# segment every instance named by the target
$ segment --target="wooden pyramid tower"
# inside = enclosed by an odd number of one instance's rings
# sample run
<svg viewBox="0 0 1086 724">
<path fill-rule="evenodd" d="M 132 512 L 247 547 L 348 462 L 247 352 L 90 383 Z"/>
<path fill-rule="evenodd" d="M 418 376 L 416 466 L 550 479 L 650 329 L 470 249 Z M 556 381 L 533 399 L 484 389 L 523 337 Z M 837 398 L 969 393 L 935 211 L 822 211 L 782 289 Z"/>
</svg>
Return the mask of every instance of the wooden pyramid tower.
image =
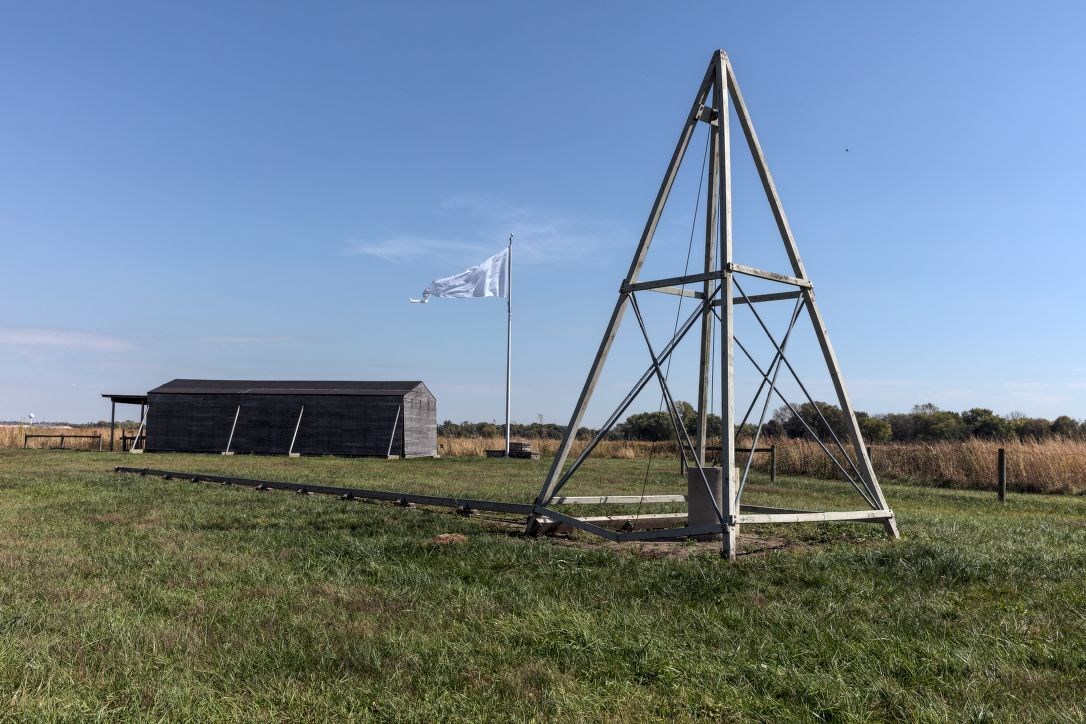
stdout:
<svg viewBox="0 0 1086 724">
<path fill-rule="evenodd" d="M 720 537 L 723 555 L 734 560 L 739 526 L 745 523 L 779 523 L 825 521 L 854 521 L 881 523 L 891 537 L 898 537 L 895 520 L 877 480 L 814 294 L 727 54 L 720 50 L 714 52 L 692 105 L 624 280 L 613 312 L 562 441 L 527 523 L 529 534 L 554 525 L 567 525 L 617 541 Z M 737 349 L 753 366 L 762 379 L 747 416 L 764 391 L 766 397 L 752 447 L 757 446 L 770 400 L 776 395 L 796 416 L 866 505 L 862 509 L 824 512 L 743 505 L 742 498 L 751 463 L 742 470 L 736 468 L 734 355 Z M 562 497 L 558 495 L 607 433 L 620 421 L 636 397 L 654 379 L 658 382 L 681 449 L 688 464 L 688 495 Z M 671 278 L 643 280 L 639 277 L 667 200 L 697 125 L 708 124 L 704 260 L 703 271 Z M 773 215 L 791 268 L 779 273 L 739 263 L 733 257 L 733 234 L 730 115 L 733 108 Z M 583 452 L 567 465 L 570 451 L 626 311 L 631 309 L 648 349 L 649 365 Z M 817 407 L 786 354 L 788 338 L 804 311 L 809 319 L 844 419 L 846 441 L 842 442 Z M 695 327 L 701 332 L 696 435 L 689 436 L 682 422 L 662 368 L 681 341 Z M 684 516 L 629 516 L 619 531 L 597 518 L 569 516 L 554 509 L 564 503 L 677 502 L 685 499 L 688 509 Z M 663 347 L 653 348 L 637 296 L 661 292 L 694 299 L 696 307 Z M 714 345 L 714 324 L 720 326 L 719 370 L 722 431 L 719 466 L 709 464 L 706 456 Z M 775 350 L 768 361 L 761 363 L 735 335 L 734 312 L 751 313 Z M 794 378 L 825 425 L 809 424 L 782 394 L 778 379 L 783 367 Z M 784 336 L 774 336 L 758 310 L 758 306 L 788 300 L 795 302 L 790 324 Z M 754 277 L 778 285 L 782 292 L 747 295 L 742 286 Z"/>
</svg>

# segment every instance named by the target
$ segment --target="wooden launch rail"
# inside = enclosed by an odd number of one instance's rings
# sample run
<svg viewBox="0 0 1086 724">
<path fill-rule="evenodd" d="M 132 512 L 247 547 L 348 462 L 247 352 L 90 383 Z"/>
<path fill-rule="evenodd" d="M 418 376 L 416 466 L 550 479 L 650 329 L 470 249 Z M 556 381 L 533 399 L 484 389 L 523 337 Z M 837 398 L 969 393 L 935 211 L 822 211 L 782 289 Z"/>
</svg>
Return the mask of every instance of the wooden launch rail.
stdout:
<svg viewBox="0 0 1086 724">
<path fill-rule="evenodd" d="M 503 512 L 527 515 L 533 512 L 533 505 L 484 500 L 427 495 L 308 484 L 295 482 L 274 481 L 130 467 L 118 466 L 114 470 L 118 473 L 160 477 L 167 480 L 175 479 L 196 482 L 216 483 L 249 487 L 259 490 L 283 490 L 292 492 L 334 495 L 346 500 L 359 499 L 379 500 L 401 504 L 409 503 L 454 508 L 461 512 L 480 511 Z"/>
<path fill-rule="evenodd" d="M 615 542 L 662 540 L 675 540 L 720 532 L 720 523 L 689 526 L 686 513 L 599 516 L 586 518 L 573 517 L 549 508 L 519 503 L 318 485 L 284 481 L 275 481 L 143 468 L 118 466 L 113 469 L 118 473 L 160 477 L 167 480 L 179 480 L 249 487 L 260 491 L 281 490 L 302 494 L 332 494 L 343 500 L 379 500 L 403 505 L 414 504 L 453 508 L 458 513 L 467 515 L 475 511 L 499 512 L 533 516 L 539 522 L 539 532 L 550 533 L 579 529 Z M 743 505 L 740 509 L 739 523 L 748 523 L 853 521 L 877 523 L 893 519 L 893 513 L 886 510 L 872 510 L 837 512 L 819 512 Z M 559 504 L 626 503 L 641 500 L 656 502 L 664 499 L 678 501 L 684 496 L 598 496 L 557 498 L 554 502 Z M 634 526 L 649 529 L 635 531 Z"/>
</svg>

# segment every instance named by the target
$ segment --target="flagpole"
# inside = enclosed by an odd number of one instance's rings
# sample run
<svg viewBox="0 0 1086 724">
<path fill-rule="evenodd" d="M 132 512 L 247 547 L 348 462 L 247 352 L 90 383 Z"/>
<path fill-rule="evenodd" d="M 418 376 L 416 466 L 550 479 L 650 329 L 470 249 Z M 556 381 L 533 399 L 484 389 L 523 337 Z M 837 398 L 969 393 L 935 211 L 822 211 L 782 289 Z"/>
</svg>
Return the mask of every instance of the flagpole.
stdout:
<svg viewBox="0 0 1086 724">
<path fill-rule="evenodd" d="M 510 234 L 508 242 L 507 265 L 507 354 L 506 377 L 506 404 L 505 457 L 509 458 L 511 437 L 511 420 L 510 416 L 511 402 L 511 320 L 512 314 L 511 310 L 512 290 L 512 250 L 513 234 Z"/>
</svg>

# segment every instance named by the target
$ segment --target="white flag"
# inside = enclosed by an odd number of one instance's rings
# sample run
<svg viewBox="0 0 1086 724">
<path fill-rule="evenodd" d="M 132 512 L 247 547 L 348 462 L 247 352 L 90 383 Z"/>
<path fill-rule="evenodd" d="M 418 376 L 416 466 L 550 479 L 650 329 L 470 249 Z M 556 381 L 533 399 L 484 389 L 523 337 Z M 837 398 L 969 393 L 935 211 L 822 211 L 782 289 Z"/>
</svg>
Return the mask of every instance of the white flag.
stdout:
<svg viewBox="0 0 1086 724">
<path fill-rule="evenodd" d="M 508 247 L 478 265 L 458 274 L 435 280 L 424 290 L 421 299 L 410 299 L 410 303 L 428 303 L 430 297 L 463 298 L 482 297 L 507 297 L 509 282 L 508 257 Z"/>
</svg>

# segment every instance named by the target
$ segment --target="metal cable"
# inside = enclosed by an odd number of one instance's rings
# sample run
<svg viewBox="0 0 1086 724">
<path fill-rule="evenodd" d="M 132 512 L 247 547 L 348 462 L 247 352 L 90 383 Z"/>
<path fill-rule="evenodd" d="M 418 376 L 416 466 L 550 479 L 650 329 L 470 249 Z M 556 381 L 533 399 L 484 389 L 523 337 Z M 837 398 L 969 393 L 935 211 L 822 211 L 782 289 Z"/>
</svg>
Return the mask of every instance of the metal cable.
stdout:
<svg viewBox="0 0 1086 724">
<path fill-rule="evenodd" d="M 688 275 L 690 261 L 692 253 L 692 247 L 700 205 L 711 136 L 711 132 L 706 134 L 706 140 L 702 166 L 699 175 L 699 183 L 688 243 L 688 248 L 684 265 L 684 276 Z M 635 513 L 635 520 L 640 516 L 656 447 L 657 440 L 653 440 L 647 462 L 637 509 Z M 676 334 L 679 324 L 684 297 L 679 295 L 672 336 Z M 664 375 L 666 381 L 669 376 L 672 356 L 668 355 Z M 657 413 L 663 411 L 664 401 L 664 394 L 662 391 Z M 681 450 L 681 441 L 677 441 Z M 685 289 L 685 283 L 681 287 Z M 685 452 L 683 454 L 685 461 Z"/>
</svg>

